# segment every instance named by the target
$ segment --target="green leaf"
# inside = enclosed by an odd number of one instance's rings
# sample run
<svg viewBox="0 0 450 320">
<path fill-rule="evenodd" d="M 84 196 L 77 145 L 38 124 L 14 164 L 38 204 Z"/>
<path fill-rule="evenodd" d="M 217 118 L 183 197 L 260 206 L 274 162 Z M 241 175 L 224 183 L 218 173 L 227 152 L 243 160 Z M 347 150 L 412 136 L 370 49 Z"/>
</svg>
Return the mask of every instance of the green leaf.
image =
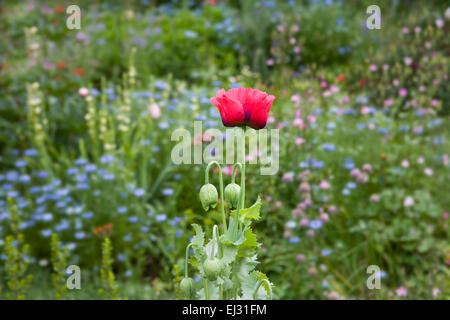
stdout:
<svg viewBox="0 0 450 320">
<path fill-rule="evenodd" d="M 243 243 L 239 246 L 238 257 L 242 257 L 251 255 L 254 251 L 254 249 L 258 248 L 259 246 L 256 236 L 252 231 L 250 228 L 248 228 L 244 230 L 244 237 L 245 239 Z"/>
<path fill-rule="evenodd" d="M 223 289 L 225 290 L 229 290 L 233 288 L 233 283 L 230 279 L 226 278 L 227 279 L 224 279 Z"/>
<path fill-rule="evenodd" d="M 194 229 L 196 233 L 196 235 L 194 235 L 192 241 L 191 241 L 195 246 L 202 247 L 204 244 L 204 240 L 205 234 L 202 229 L 198 224 L 193 224 L 192 226 Z"/>
<path fill-rule="evenodd" d="M 252 219 L 253 220 L 259 220 L 260 218 L 260 210 L 262 203 L 260 197 L 258 196 L 257 200 L 251 207 L 240 210 L 239 215 L 239 221 L 245 225 L 249 225 Z M 231 216 L 233 216 L 236 214 L 236 210 L 231 211 Z"/>
<path fill-rule="evenodd" d="M 203 263 L 207 256 L 206 253 L 204 246 L 205 234 L 200 226 L 196 224 L 194 224 L 192 225 L 196 233 L 197 234 L 193 236 L 193 238 L 191 242 L 193 245 L 194 254 L 198 269 L 199 269 L 202 274 L 203 272 Z"/>
<path fill-rule="evenodd" d="M 253 231 L 249 228 L 244 231 L 245 242 L 240 246 L 243 247 L 255 248 L 259 246 L 257 242 L 256 235 L 252 232 Z"/>
<path fill-rule="evenodd" d="M 234 219 L 231 219 L 228 231 L 225 235 L 222 241 L 224 244 L 229 245 L 233 245 L 238 246 L 242 244 L 245 240 L 244 233 L 241 229 L 241 231 L 238 231 L 235 229 L 239 227 L 234 225 Z M 237 234 L 233 234 L 233 231 L 237 232 Z"/>
<path fill-rule="evenodd" d="M 231 263 L 235 260 L 238 250 L 238 248 L 234 246 L 230 245 L 224 245 L 222 246 L 223 256 L 221 260 L 223 264 L 229 264 Z"/>
<path fill-rule="evenodd" d="M 250 273 L 252 272 L 258 263 L 256 255 L 255 255 L 251 257 L 249 257 L 241 258 L 236 261 L 233 267 L 233 280 L 236 287 L 239 287 L 243 285 L 247 280 L 248 283 Z"/>
<path fill-rule="evenodd" d="M 248 300 L 254 300 L 254 292 L 259 282 L 263 279 L 268 280 L 267 276 L 263 273 L 258 271 L 252 271 L 242 282 L 242 294 L 241 299 Z M 267 299 L 269 296 L 269 291 L 268 284 L 264 282 L 259 288 L 255 298 L 263 300 Z"/>
<path fill-rule="evenodd" d="M 207 287 L 209 299 L 214 300 L 218 300 L 219 298 L 219 292 L 218 287 L 215 283 L 208 281 L 207 283 Z M 199 300 L 205 300 L 205 293 L 203 288 L 202 288 L 197 291 L 197 295 L 199 298 Z"/>
</svg>

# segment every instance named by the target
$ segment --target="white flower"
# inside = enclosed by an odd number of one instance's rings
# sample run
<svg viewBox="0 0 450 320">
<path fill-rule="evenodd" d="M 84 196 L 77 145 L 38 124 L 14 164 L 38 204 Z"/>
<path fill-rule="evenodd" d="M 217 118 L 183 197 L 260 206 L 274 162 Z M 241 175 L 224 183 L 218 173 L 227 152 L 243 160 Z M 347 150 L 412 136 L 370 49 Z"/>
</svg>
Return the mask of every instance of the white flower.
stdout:
<svg viewBox="0 0 450 320">
<path fill-rule="evenodd" d="M 405 65 L 409 66 L 409 64 L 410 66 L 412 62 L 412 58 L 410 57 L 404 57 L 404 61 Z"/>
<path fill-rule="evenodd" d="M 404 206 L 406 207 L 410 207 L 414 205 L 415 203 L 413 197 L 409 196 L 405 198 L 404 202 Z"/>
<path fill-rule="evenodd" d="M 410 164 L 409 165 L 409 161 L 405 159 L 405 160 L 402 161 L 401 166 L 404 168 L 408 168 Z"/>
<path fill-rule="evenodd" d="M 436 19 L 435 21 L 436 27 L 440 29 L 441 28 L 444 26 L 444 21 L 441 19 Z"/>
<path fill-rule="evenodd" d="M 450 20 L 450 7 L 448 7 L 445 11 L 444 15 L 446 20 Z"/>
</svg>

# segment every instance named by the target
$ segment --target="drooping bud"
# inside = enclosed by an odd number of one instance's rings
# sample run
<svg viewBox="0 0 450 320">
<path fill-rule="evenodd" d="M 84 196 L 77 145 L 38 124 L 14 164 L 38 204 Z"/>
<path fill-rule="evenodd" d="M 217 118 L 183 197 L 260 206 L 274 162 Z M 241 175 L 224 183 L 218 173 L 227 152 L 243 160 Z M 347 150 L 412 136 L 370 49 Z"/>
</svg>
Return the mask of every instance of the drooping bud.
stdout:
<svg viewBox="0 0 450 320">
<path fill-rule="evenodd" d="M 240 192 L 240 186 L 235 183 L 232 183 L 227 185 L 224 191 L 225 197 L 226 202 L 232 207 L 230 208 L 237 208 L 239 202 Z"/>
<path fill-rule="evenodd" d="M 195 284 L 193 279 L 189 277 L 184 277 L 186 278 L 183 278 L 180 284 L 180 289 L 182 293 L 186 298 L 191 299 L 195 297 Z"/>
<path fill-rule="evenodd" d="M 202 186 L 202 187 L 199 194 L 200 200 L 204 209 L 207 211 L 211 208 L 215 208 L 217 204 L 218 198 L 218 194 L 217 190 L 214 185 L 210 184 L 206 184 Z"/>
<path fill-rule="evenodd" d="M 219 259 L 215 258 L 211 258 L 206 260 L 203 265 L 204 270 L 206 278 L 211 281 L 215 281 L 219 275 L 221 270 L 221 263 Z"/>
</svg>

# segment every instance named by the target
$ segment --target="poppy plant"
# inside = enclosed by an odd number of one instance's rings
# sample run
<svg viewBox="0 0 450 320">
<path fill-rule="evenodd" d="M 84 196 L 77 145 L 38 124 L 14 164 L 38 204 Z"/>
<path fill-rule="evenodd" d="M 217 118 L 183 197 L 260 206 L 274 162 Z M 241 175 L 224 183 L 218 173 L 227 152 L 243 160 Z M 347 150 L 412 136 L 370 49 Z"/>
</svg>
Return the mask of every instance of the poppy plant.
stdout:
<svg viewBox="0 0 450 320">
<path fill-rule="evenodd" d="M 227 91 L 223 89 L 219 90 L 216 96 L 210 99 L 211 103 L 217 107 L 220 113 L 222 119 L 223 125 L 227 127 L 244 126 L 248 126 L 254 129 L 258 130 L 265 127 L 270 109 L 275 98 L 274 96 L 258 90 L 250 88 L 234 88 Z"/>
<path fill-rule="evenodd" d="M 204 210 L 208 211 L 219 204 L 222 220 L 222 233 L 218 225 L 214 225 L 211 239 L 206 244 L 205 233 L 199 225 L 193 224 L 196 234 L 186 248 L 185 263 L 185 275 L 180 284 L 180 290 L 187 299 L 222 299 L 226 300 L 272 299 L 272 284 L 262 272 L 255 270 L 256 260 L 256 250 L 260 245 L 255 241 L 256 236 L 251 229 L 252 221 L 260 218 L 260 208 L 262 204 L 260 198 L 249 208 L 245 208 L 245 134 L 240 137 L 243 139 L 242 152 L 242 163 L 236 162 L 233 166 L 225 167 L 231 175 L 231 183 L 224 188 L 223 173 L 221 165 L 216 161 L 210 161 L 205 170 L 205 183 L 200 189 L 199 198 Z M 269 112 L 275 97 L 264 92 L 250 88 L 233 88 L 227 92 L 223 89 L 219 90 L 216 96 L 211 98 L 211 103 L 215 105 L 219 110 L 223 123 L 226 127 L 247 126 L 257 130 L 264 128 L 266 124 Z M 190 249 L 192 249 L 197 263 L 192 267 L 197 267 L 203 281 L 203 289 L 198 288 L 189 274 L 188 268 Z M 214 166 L 214 172 L 219 174 L 219 190 L 209 181 L 209 171 Z M 240 175 L 240 185 L 235 182 L 237 169 Z M 227 210 L 224 209 L 227 202 Z M 227 215 L 229 219 L 227 224 Z"/>
</svg>

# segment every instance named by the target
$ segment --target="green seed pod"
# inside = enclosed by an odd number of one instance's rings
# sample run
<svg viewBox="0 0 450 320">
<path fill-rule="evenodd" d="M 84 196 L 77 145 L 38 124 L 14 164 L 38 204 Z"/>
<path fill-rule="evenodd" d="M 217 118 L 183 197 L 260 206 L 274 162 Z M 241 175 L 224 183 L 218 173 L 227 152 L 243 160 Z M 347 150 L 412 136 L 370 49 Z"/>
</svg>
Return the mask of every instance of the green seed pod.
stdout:
<svg viewBox="0 0 450 320">
<path fill-rule="evenodd" d="M 200 200 L 205 211 L 207 211 L 211 208 L 215 208 L 217 204 L 218 198 L 218 194 L 217 190 L 214 185 L 210 184 L 204 184 L 200 190 L 199 197 L 200 195 Z"/>
<path fill-rule="evenodd" d="M 232 207 L 230 208 L 237 208 L 239 202 L 240 192 L 240 186 L 235 183 L 232 183 L 227 185 L 224 191 L 225 197 L 226 202 Z"/>
<path fill-rule="evenodd" d="M 189 277 L 185 277 L 187 278 L 183 278 L 180 284 L 180 289 L 182 293 L 186 298 L 191 299 L 195 297 L 195 284 L 193 279 Z"/>
<path fill-rule="evenodd" d="M 203 265 L 204 270 L 206 278 L 211 281 L 215 281 L 219 275 L 221 270 L 221 263 L 219 259 L 215 258 L 211 258 L 206 260 Z"/>
</svg>

